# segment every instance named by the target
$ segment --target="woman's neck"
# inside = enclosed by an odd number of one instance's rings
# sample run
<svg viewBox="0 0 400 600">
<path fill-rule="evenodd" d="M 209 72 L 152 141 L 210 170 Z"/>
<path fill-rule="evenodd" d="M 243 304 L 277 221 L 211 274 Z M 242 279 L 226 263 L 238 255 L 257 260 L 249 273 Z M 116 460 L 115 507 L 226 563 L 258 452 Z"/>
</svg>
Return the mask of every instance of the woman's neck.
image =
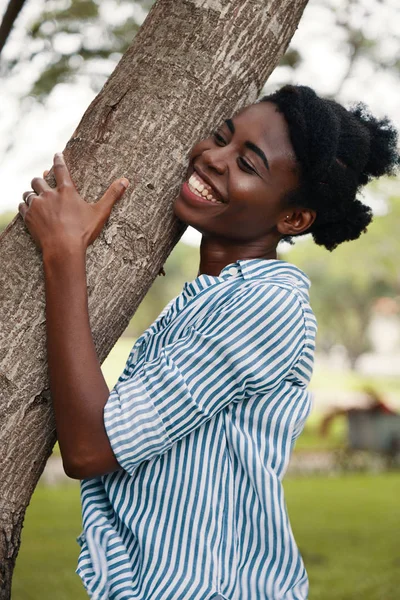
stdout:
<svg viewBox="0 0 400 600">
<path fill-rule="evenodd" d="M 271 241 L 269 245 L 265 240 L 250 242 L 247 241 L 242 244 L 225 240 L 218 239 L 203 235 L 200 247 L 200 263 L 198 275 L 205 274 L 218 276 L 222 269 L 226 266 L 239 260 L 243 260 L 259 258 L 267 260 L 277 258 L 276 248 L 277 244 L 275 240 Z"/>
</svg>

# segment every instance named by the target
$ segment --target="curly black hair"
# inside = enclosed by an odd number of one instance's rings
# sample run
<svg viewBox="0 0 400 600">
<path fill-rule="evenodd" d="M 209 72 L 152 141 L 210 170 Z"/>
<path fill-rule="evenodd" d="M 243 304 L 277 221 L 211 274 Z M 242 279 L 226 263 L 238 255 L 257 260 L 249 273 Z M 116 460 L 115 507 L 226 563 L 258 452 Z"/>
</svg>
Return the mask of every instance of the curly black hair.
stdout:
<svg viewBox="0 0 400 600">
<path fill-rule="evenodd" d="M 300 168 L 301 185 L 284 199 L 288 206 L 300 206 L 315 210 L 317 215 L 315 221 L 305 233 L 311 233 L 315 242 L 331 251 L 343 242 L 358 238 L 372 220 L 372 210 L 356 198 L 360 188 L 374 178 L 384 175 L 393 175 L 400 164 L 400 158 L 397 148 L 398 133 L 387 117 L 380 119 L 374 118 L 364 104 L 360 103 L 348 110 L 335 101 L 319 97 L 314 90 L 306 86 L 287 85 L 260 100 L 274 103 L 285 118 L 289 128 L 290 137 Z M 291 238 L 284 239 L 290 242 Z"/>
</svg>

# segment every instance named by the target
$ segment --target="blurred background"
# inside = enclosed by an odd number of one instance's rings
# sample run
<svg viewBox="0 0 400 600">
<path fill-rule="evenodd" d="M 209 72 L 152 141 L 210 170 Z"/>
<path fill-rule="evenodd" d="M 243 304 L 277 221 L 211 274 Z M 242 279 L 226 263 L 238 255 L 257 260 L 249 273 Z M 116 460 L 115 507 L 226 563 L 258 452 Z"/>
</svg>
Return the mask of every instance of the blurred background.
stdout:
<svg viewBox="0 0 400 600">
<path fill-rule="evenodd" d="M 280 248 L 280 257 L 299 266 L 312 278 L 311 302 L 319 323 L 315 371 L 311 385 L 315 403 L 307 425 L 296 446 L 284 484 L 291 523 L 310 575 L 310 600 L 393 600 L 400 586 L 399 504 L 400 482 L 400 239 L 400 179 L 390 178 L 368 186 L 362 200 L 372 207 L 375 217 L 366 236 L 338 247 L 332 254 L 314 245 L 308 237 Z M 22 192 L 30 188 L 31 179 L 51 166 L 53 154 L 63 149 L 88 105 L 103 86 L 147 14 L 152 1 L 96 0 L 26 0 L 0 55 L 0 181 L 0 231 L 15 216 Z M 378 116 L 388 115 L 400 129 L 400 10 L 397 0 L 310 0 L 298 29 L 284 58 L 265 86 L 264 94 L 286 83 L 303 83 L 347 105 L 362 100 Z M 78 549 L 75 539 L 81 530 L 79 484 L 64 477 L 57 447 L 28 508 L 13 584 L 13 600 L 85 599 L 86 595 L 75 571 Z M 134 342 L 172 298 L 179 294 L 185 282 L 193 280 L 197 275 L 200 235 L 189 228 L 165 264 L 166 277 L 158 277 L 124 334 L 102 367 L 110 389 L 116 383 Z M 6 11 L 8 0 L 0 0 L 0 20 Z"/>
</svg>

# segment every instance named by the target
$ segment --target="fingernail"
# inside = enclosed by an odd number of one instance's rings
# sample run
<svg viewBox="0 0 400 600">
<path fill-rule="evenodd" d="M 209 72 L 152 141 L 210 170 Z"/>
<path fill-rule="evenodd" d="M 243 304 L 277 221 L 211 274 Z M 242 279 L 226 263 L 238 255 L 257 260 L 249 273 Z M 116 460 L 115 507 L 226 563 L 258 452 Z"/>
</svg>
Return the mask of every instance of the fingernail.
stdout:
<svg viewBox="0 0 400 600">
<path fill-rule="evenodd" d="M 120 181 L 120 182 L 123 187 L 128 188 L 129 184 L 129 180 L 125 178 L 122 178 Z"/>
<path fill-rule="evenodd" d="M 59 152 L 55 154 L 55 157 L 59 158 L 63 158 L 63 153 L 61 152 Z"/>
</svg>

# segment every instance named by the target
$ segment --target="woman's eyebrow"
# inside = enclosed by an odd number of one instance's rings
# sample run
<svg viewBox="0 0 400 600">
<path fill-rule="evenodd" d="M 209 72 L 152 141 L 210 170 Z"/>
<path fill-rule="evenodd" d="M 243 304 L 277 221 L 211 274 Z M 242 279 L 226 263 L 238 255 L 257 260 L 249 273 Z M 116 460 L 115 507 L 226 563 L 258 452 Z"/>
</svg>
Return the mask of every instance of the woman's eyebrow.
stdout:
<svg viewBox="0 0 400 600">
<path fill-rule="evenodd" d="M 249 141 L 245 141 L 245 146 L 256 153 L 262 159 L 265 166 L 268 171 L 269 169 L 269 164 L 267 158 L 265 154 L 258 146 L 253 143 Z"/>
<path fill-rule="evenodd" d="M 235 132 L 235 128 L 232 119 L 227 119 L 226 118 L 225 123 L 232 134 L 236 133 Z"/>
<path fill-rule="evenodd" d="M 263 162 L 268 171 L 269 169 L 269 164 L 266 156 L 264 152 L 258 146 L 253 143 L 249 141 L 245 141 L 245 146 L 256 153 L 263 161 Z M 231 133 L 234 134 L 235 132 L 235 128 L 232 119 L 227 119 L 224 121 Z"/>
</svg>

